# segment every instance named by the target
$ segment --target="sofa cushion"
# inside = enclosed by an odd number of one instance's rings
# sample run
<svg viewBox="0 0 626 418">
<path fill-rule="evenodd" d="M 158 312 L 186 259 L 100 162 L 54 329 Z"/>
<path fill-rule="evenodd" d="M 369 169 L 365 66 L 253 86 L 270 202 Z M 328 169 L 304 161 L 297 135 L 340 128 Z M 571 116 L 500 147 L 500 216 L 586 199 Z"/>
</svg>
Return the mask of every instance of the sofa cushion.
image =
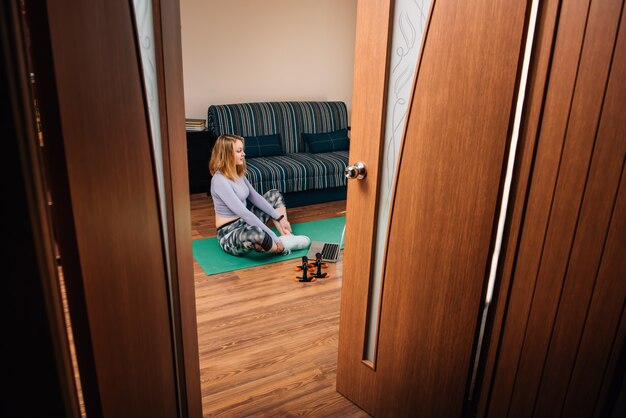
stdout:
<svg viewBox="0 0 626 418">
<path fill-rule="evenodd" d="M 333 132 L 323 133 L 303 133 L 302 135 L 304 140 L 308 147 L 309 152 L 317 154 L 317 153 L 321 153 L 345 150 L 349 149 L 348 129 L 342 129 Z"/>
<path fill-rule="evenodd" d="M 295 153 L 276 156 L 249 159 L 246 161 L 247 169 L 246 176 L 255 189 L 262 194 L 271 189 L 277 189 L 283 193 L 296 192 L 305 190 L 320 189 L 345 186 L 347 182 L 344 173 L 348 160 L 349 151 L 338 151 L 334 152 L 314 154 L 308 153 Z"/>
<path fill-rule="evenodd" d="M 244 151 L 247 158 L 251 158 L 271 156 L 282 155 L 281 138 L 280 134 L 271 134 L 273 135 L 253 136 L 244 137 Z"/>
</svg>

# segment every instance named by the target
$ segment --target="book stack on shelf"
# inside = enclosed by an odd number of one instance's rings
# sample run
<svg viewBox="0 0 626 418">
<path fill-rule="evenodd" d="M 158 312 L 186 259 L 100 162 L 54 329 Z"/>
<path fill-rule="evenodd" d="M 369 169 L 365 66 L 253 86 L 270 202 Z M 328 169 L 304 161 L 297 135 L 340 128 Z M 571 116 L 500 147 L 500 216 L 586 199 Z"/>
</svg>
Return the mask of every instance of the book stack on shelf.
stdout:
<svg viewBox="0 0 626 418">
<path fill-rule="evenodd" d="M 206 129 L 206 123 L 205 119 L 201 119 L 187 118 L 185 123 L 186 127 L 186 131 L 205 131 Z"/>
</svg>

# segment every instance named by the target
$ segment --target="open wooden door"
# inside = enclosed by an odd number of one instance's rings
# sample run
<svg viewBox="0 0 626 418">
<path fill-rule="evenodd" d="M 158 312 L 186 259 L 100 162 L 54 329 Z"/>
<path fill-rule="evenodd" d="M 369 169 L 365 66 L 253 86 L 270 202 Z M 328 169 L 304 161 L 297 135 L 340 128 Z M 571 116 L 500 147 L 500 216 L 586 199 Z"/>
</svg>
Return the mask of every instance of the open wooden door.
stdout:
<svg viewBox="0 0 626 418">
<path fill-rule="evenodd" d="M 390 416 L 459 417 L 463 411 L 470 379 L 475 339 L 497 217 L 503 170 L 505 166 L 525 36 L 528 2 L 480 0 L 467 2 L 433 0 L 419 59 L 394 188 L 391 206 L 379 305 L 369 307 L 375 230 L 376 208 L 385 102 L 390 18 L 393 14 L 391 0 L 358 2 L 350 164 L 363 161 L 368 169 L 365 179 L 351 181 L 348 189 L 347 226 L 341 311 L 337 390 L 376 417 Z M 366 338 L 368 315 L 373 309 L 376 326 L 371 339 Z"/>
<path fill-rule="evenodd" d="M 49 201 L 39 206 L 50 206 L 55 235 L 43 237 L 57 243 L 66 291 L 86 416 L 201 416 L 201 410 L 187 178 L 184 139 L 179 2 L 168 0 L 141 3 L 154 11 L 140 16 L 154 27 L 154 37 L 138 37 L 137 11 L 132 1 L 64 2 L 29 0 L 23 6 L 28 22 L 30 47 L 42 126 L 41 151 Z M 154 59 L 149 63 L 158 87 L 150 91 L 140 50 L 143 45 L 154 45 Z M 157 123 L 151 117 L 150 98 L 156 97 Z M 160 141 L 154 133 L 155 124 L 160 126 Z"/>
</svg>

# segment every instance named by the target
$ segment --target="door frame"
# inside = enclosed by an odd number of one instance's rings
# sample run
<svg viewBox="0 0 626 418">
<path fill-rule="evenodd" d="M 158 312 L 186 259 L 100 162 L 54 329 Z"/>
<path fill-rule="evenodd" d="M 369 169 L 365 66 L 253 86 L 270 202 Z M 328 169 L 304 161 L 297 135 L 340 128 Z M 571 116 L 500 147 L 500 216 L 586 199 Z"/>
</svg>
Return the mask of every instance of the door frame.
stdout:
<svg viewBox="0 0 626 418">
<path fill-rule="evenodd" d="M 177 346 L 175 350 L 179 373 L 181 396 L 183 400 L 183 408 L 188 410 L 183 416 L 198 417 L 202 416 L 202 409 L 195 293 L 191 239 L 191 223 L 186 145 L 183 76 L 180 4 L 180 0 L 153 0 L 153 13 L 161 127 L 166 199 L 166 210 L 167 218 L 171 276 L 173 293 L 172 298 L 174 310 L 172 316 L 177 323 L 173 324 Z"/>
<path fill-rule="evenodd" d="M 42 180 L 43 174 L 39 159 L 31 87 L 27 78 L 28 58 L 25 52 L 24 30 L 20 7 L 17 3 L 6 1 L 0 7 L 0 48 L 4 61 L 0 74 L 2 89 L 2 127 L 8 138 L 1 156 L 6 187 L 5 192 L 9 197 L 5 203 L 2 221 L 3 236 L 10 244 L 3 252 L 3 264 L 8 273 L 2 282 L 0 296 L 8 324 L 5 329 L 3 375 L 10 387 L 1 394 L 2 412 L 12 416 L 22 415 L 26 404 L 31 415 L 38 416 L 56 416 L 81 417 L 74 377 L 56 266 L 52 226 L 47 205 L 47 197 Z M 37 380 L 37 401 L 33 402 L 33 375 Z"/>
</svg>

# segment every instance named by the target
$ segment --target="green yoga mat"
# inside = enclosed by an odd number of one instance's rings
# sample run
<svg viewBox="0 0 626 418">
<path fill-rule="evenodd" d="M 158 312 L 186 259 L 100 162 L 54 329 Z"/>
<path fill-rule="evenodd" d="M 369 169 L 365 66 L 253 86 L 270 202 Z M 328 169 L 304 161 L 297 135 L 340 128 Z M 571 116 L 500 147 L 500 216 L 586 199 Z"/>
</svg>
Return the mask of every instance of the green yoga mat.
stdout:
<svg viewBox="0 0 626 418">
<path fill-rule="evenodd" d="M 258 266 L 301 257 L 307 255 L 308 249 L 295 251 L 288 255 L 280 255 L 264 253 L 253 251 L 242 257 L 237 257 L 224 252 L 219 245 L 216 237 L 192 241 L 192 248 L 194 257 L 208 276 L 219 273 Z M 339 242 L 345 223 L 345 216 L 291 225 L 294 235 L 306 235 L 313 241 Z"/>
</svg>

